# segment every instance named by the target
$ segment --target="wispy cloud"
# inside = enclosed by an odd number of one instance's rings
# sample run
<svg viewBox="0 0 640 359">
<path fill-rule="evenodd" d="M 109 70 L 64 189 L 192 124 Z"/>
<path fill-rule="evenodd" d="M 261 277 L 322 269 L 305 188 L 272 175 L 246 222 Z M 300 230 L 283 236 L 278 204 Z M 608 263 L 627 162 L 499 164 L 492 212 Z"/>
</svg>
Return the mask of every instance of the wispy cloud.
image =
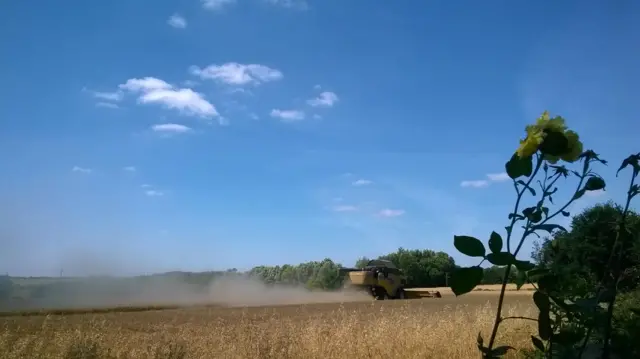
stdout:
<svg viewBox="0 0 640 359">
<path fill-rule="evenodd" d="M 130 172 L 136 172 L 137 170 L 135 166 L 125 166 L 127 167 L 123 167 L 123 171 Z"/>
<path fill-rule="evenodd" d="M 386 218 L 392 217 L 396 217 L 401 216 L 405 214 L 405 211 L 401 209 L 383 209 L 379 211 L 377 215 L 381 217 L 388 217 Z"/>
<path fill-rule="evenodd" d="M 90 93 L 94 98 L 100 100 L 96 104 L 97 107 L 100 107 L 116 109 L 120 107 L 116 103 L 122 100 L 124 95 L 122 91 L 120 90 L 112 92 L 108 92 L 94 91 L 84 87 L 82 90 L 83 92 Z"/>
<path fill-rule="evenodd" d="M 164 192 L 156 190 L 146 190 L 144 194 L 150 197 L 157 197 L 164 196 Z"/>
<path fill-rule="evenodd" d="M 220 10 L 226 6 L 233 4 L 237 1 L 235 0 L 201 0 L 202 5 L 204 9 L 215 11 Z"/>
<path fill-rule="evenodd" d="M 335 103 L 339 101 L 338 96 L 333 92 L 327 91 L 320 93 L 318 97 L 308 100 L 307 102 L 310 106 L 317 107 L 333 107 Z"/>
<path fill-rule="evenodd" d="M 501 173 L 487 174 L 487 176 L 491 181 L 498 182 L 509 180 L 510 178 L 506 172 L 503 172 Z"/>
<path fill-rule="evenodd" d="M 462 181 L 460 184 L 461 187 L 467 187 L 480 188 L 485 187 L 489 185 L 489 181 L 485 180 L 465 180 L 467 181 Z"/>
<path fill-rule="evenodd" d="M 72 168 L 72 172 L 82 173 L 84 174 L 88 174 L 92 173 L 92 169 L 88 168 L 84 168 L 79 166 L 75 166 Z"/>
<path fill-rule="evenodd" d="M 492 173 L 485 176 L 489 179 L 485 180 L 466 180 L 461 182 L 460 185 L 462 187 L 479 188 L 483 188 L 489 186 L 491 182 L 501 182 L 509 180 L 510 178 L 507 173 Z"/>
<path fill-rule="evenodd" d="M 280 80 L 283 78 L 283 73 L 279 70 L 260 64 L 242 64 L 234 62 L 230 62 L 219 65 L 213 64 L 201 69 L 197 66 L 191 66 L 189 70 L 191 74 L 195 75 L 202 79 L 212 80 L 229 85 L 253 85 Z"/>
<path fill-rule="evenodd" d="M 207 118 L 219 116 L 217 111 L 213 104 L 204 99 L 203 95 L 188 88 L 177 88 L 170 84 L 160 79 L 152 77 L 147 77 L 143 78 L 133 78 L 126 81 L 126 83 L 119 85 L 120 89 L 125 90 L 138 95 L 138 102 L 144 104 L 159 104 L 167 108 L 177 110 L 183 114 L 197 116 Z"/>
<path fill-rule="evenodd" d="M 186 19 L 182 16 L 176 13 L 176 14 L 171 15 L 167 22 L 170 26 L 175 27 L 173 28 L 183 29 L 187 27 L 187 23 Z"/>
<path fill-rule="evenodd" d="M 305 118 L 304 112 L 297 110 L 288 110 L 272 109 L 270 113 L 270 117 L 278 118 L 285 122 L 292 122 L 302 120 Z"/>
<path fill-rule="evenodd" d="M 167 123 L 163 124 L 158 124 L 151 126 L 152 131 L 161 133 L 170 134 L 181 134 L 189 132 L 192 130 L 190 127 L 184 125 L 172 123 Z"/>
<path fill-rule="evenodd" d="M 352 182 L 352 185 L 355 186 L 362 186 L 369 185 L 373 183 L 371 180 L 363 179 L 359 179 L 357 180 Z"/>
<path fill-rule="evenodd" d="M 306 0 L 264 0 L 265 2 L 275 6 L 279 6 L 284 8 L 300 10 L 306 10 L 310 7 L 309 6 Z"/>
<path fill-rule="evenodd" d="M 351 205 L 337 205 L 332 207 L 332 210 L 336 212 L 353 212 L 358 210 L 358 207 Z"/>
<path fill-rule="evenodd" d="M 112 109 L 117 109 L 120 107 L 116 104 L 107 102 L 97 102 L 96 105 L 96 107 L 100 107 Z"/>
</svg>

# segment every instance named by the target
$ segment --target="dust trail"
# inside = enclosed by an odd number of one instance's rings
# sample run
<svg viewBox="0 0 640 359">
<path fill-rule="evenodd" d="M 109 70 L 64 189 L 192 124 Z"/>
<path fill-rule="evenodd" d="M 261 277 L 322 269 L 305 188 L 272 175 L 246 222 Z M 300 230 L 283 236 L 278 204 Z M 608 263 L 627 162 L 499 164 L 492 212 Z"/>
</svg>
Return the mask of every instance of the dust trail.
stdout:
<svg viewBox="0 0 640 359">
<path fill-rule="evenodd" d="M 258 306 L 296 304 L 345 302 L 371 300 L 367 295 L 351 291 L 323 292 L 310 291 L 303 288 L 281 286 L 273 287 L 268 286 L 258 280 L 242 276 L 219 277 L 204 285 L 189 284 L 178 278 L 166 275 L 147 277 L 121 278 L 98 277 L 54 282 L 34 286 L 28 300 L 12 303 L 8 306 L 1 306 L 0 310 L 68 309 L 79 309 L 128 306 L 166 306 L 175 305 L 186 306 L 199 305 L 244 306 Z"/>
<path fill-rule="evenodd" d="M 348 302 L 358 301 L 371 300 L 369 296 L 360 292 L 348 291 L 324 292 L 314 292 L 301 288 L 287 287 L 283 286 L 273 287 L 269 287 L 260 281 L 247 278 L 222 278 L 213 282 L 209 288 L 212 302 L 230 306 L 249 306 L 272 305 L 298 304 L 321 303 Z"/>
</svg>

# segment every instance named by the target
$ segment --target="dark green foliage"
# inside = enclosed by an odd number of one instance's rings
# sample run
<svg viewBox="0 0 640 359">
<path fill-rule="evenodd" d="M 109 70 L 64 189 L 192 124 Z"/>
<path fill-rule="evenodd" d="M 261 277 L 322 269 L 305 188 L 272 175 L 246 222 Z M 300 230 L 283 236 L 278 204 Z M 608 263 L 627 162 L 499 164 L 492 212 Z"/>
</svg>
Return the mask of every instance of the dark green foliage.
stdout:
<svg viewBox="0 0 640 359">
<path fill-rule="evenodd" d="M 558 290 L 571 292 L 576 295 L 587 295 L 602 280 L 613 243 L 616 237 L 616 223 L 622 215 L 623 208 L 615 203 L 610 202 L 594 206 L 573 217 L 570 232 L 557 232 L 549 238 L 545 238 L 535 249 L 533 255 L 539 265 L 550 269 L 559 277 Z M 636 237 L 630 237 L 630 241 L 624 244 L 626 249 L 620 265 L 624 275 L 618 288 L 624 292 L 637 288 L 639 284 L 638 277 L 640 270 L 640 240 Z M 630 210 L 627 216 L 627 225 L 633 233 L 640 233 L 640 215 Z"/>
<path fill-rule="evenodd" d="M 450 286 L 453 292 L 456 296 L 460 296 L 473 290 L 477 285 L 481 283 L 483 275 L 483 269 L 477 266 L 472 266 L 474 267 L 459 268 L 454 271 L 450 282 Z"/>
</svg>

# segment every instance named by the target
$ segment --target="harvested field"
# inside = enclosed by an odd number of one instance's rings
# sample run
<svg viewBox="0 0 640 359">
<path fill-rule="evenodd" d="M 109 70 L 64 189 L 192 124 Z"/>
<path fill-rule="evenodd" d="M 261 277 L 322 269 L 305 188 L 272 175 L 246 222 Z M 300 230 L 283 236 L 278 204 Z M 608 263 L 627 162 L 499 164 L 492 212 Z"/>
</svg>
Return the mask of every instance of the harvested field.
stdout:
<svg viewBox="0 0 640 359">
<path fill-rule="evenodd" d="M 487 340 L 495 313 L 496 297 L 473 293 L 459 298 L 447 295 L 439 299 L 405 300 L 229 308 L 188 308 L 141 312 L 120 312 L 77 315 L 17 316 L 0 318 L 0 352 L 3 358 L 173 358 L 272 358 L 276 359 L 299 358 L 303 359 L 324 358 L 477 358 L 478 354 L 475 344 L 477 334 L 481 329 Z M 522 348 L 530 348 L 530 334 L 535 332 L 535 327 L 529 321 L 509 320 L 503 323 L 499 342 Z M 504 315 L 535 316 L 535 310 L 529 297 L 518 295 L 507 295 Z"/>
</svg>

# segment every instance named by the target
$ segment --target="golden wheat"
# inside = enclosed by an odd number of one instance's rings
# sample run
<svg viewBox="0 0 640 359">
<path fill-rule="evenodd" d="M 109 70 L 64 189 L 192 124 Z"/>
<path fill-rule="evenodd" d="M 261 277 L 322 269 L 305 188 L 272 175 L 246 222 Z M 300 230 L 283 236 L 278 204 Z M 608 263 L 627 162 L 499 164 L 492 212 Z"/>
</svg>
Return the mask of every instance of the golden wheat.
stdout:
<svg viewBox="0 0 640 359">
<path fill-rule="evenodd" d="M 483 331 L 486 341 L 495 315 L 495 303 L 478 304 L 478 299 L 469 302 L 433 299 L 420 300 L 246 308 L 197 308 L 135 313 L 105 313 L 59 316 L 8 317 L 0 319 L 0 357 L 21 359 L 46 358 L 78 359 L 83 358 L 155 358 L 159 359 L 206 358 L 271 358 L 276 359 L 357 358 L 479 358 L 475 343 L 478 332 Z M 530 321 L 508 320 L 502 324 L 498 342 L 519 348 L 530 348 L 530 335 L 536 331 Z M 520 316 L 535 316 L 535 308 L 527 301 L 513 301 L 506 304 L 505 315 Z M 512 351 L 508 357 L 516 357 L 516 353 Z"/>
</svg>

